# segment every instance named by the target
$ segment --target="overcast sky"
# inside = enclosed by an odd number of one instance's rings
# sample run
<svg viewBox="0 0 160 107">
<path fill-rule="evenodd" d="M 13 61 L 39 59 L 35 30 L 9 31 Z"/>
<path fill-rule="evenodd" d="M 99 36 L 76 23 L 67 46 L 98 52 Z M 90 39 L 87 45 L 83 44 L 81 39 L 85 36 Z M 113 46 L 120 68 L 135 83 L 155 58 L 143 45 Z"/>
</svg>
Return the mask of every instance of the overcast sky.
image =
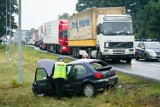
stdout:
<svg viewBox="0 0 160 107">
<path fill-rule="evenodd" d="M 58 17 L 58 15 L 62 15 L 65 12 L 69 13 L 71 15 L 74 13 L 76 13 L 75 9 L 75 5 L 77 2 L 77 0 L 23 0 L 21 1 L 22 3 L 22 30 L 30 30 L 31 28 L 35 28 L 35 29 L 42 25 L 45 21 L 46 22 L 57 19 Z"/>
</svg>

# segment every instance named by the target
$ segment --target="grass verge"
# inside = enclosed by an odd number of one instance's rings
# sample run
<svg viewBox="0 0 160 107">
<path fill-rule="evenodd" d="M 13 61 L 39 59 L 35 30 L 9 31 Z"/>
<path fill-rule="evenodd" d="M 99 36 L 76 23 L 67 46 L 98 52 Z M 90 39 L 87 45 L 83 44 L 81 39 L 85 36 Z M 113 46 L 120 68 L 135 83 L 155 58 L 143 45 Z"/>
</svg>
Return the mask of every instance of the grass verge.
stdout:
<svg viewBox="0 0 160 107">
<path fill-rule="evenodd" d="M 107 89 L 103 92 L 102 93 L 98 93 L 95 97 L 91 98 L 89 98 L 82 96 L 77 95 L 73 95 L 69 97 L 65 97 L 65 100 L 58 100 L 57 101 L 55 97 L 35 97 L 31 89 L 32 83 L 34 79 L 34 76 L 35 70 L 37 66 L 36 61 L 39 59 L 47 58 L 50 59 L 57 59 L 57 57 L 47 53 L 44 53 L 37 51 L 30 47 L 23 47 L 22 50 L 22 84 L 18 84 L 17 79 L 18 81 L 18 54 L 17 50 L 18 50 L 16 46 L 12 46 L 12 60 L 13 61 L 9 62 L 9 54 L 6 55 L 5 48 L 5 46 L 0 45 L 0 84 L 1 82 L 0 89 L 0 107 L 38 107 L 36 106 L 45 107 L 99 107 L 152 107 L 156 107 L 160 106 L 160 84 L 140 78 L 141 77 L 130 76 L 126 74 L 119 72 L 117 72 L 119 77 L 119 83 L 113 88 Z M 65 58 L 65 62 L 69 62 L 72 60 L 66 59 Z"/>
</svg>

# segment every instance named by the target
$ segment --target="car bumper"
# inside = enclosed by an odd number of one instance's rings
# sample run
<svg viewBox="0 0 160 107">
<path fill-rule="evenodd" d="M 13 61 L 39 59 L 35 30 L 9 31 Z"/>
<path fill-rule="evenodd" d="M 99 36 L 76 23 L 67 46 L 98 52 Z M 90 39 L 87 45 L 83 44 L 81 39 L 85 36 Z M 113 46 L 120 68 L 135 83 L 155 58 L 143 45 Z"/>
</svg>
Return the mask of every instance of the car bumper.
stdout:
<svg viewBox="0 0 160 107">
<path fill-rule="evenodd" d="M 159 56 L 153 57 L 154 56 L 149 56 L 149 59 L 154 60 L 160 60 L 160 54 Z"/>
<path fill-rule="evenodd" d="M 118 82 L 118 76 L 115 76 L 111 77 L 103 79 L 92 81 L 95 86 L 96 89 L 100 88 L 104 88 L 104 87 L 112 85 L 113 86 L 117 84 Z"/>
<path fill-rule="evenodd" d="M 134 58 L 134 54 L 129 54 L 125 55 L 103 55 L 104 58 L 109 59 L 120 59 L 121 61 L 121 59 L 125 60 L 126 59 L 130 59 Z"/>
</svg>

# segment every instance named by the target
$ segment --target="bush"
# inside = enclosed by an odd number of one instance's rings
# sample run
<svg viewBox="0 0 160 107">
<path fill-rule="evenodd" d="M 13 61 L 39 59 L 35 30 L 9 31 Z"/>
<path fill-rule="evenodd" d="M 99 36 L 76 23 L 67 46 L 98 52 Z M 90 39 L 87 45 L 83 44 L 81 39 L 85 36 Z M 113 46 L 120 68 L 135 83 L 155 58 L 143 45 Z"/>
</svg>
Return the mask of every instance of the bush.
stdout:
<svg viewBox="0 0 160 107">
<path fill-rule="evenodd" d="M 0 44 L 0 49 L 3 49 L 7 46 L 5 45 Z"/>
</svg>

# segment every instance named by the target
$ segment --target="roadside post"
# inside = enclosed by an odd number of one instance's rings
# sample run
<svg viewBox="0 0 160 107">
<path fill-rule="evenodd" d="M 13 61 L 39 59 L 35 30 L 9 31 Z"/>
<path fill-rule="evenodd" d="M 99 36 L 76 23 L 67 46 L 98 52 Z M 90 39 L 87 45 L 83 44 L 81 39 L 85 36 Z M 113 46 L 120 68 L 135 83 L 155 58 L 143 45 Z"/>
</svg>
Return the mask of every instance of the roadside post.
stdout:
<svg viewBox="0 0 160 107">
<path fill-rule="evenodd" d="M 18 32 L 19 30 L 18 37 L 18 83 L 21 84 L 22 83 L 21 70 L 21 53 L 22 43 L 21 30 L 21 0 L 19 0 L 19 10 L 18 14 L 19 12 L 18 23 Z"/>
</svg>

